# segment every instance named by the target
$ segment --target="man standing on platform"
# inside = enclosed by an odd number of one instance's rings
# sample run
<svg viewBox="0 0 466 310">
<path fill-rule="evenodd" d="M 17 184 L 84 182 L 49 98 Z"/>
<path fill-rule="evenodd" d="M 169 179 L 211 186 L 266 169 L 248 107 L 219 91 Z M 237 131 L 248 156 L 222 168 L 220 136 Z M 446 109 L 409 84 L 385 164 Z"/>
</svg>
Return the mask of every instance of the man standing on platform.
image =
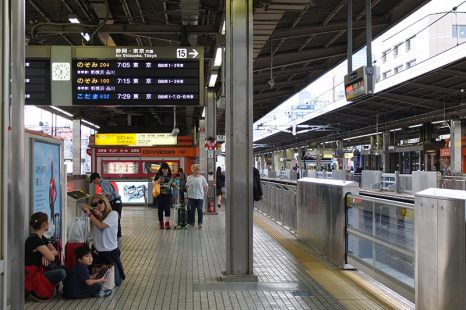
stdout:
<svg viewBox="0 0 466 310">
<path fill-rule="evenodd" d="M 121 201 L 121 197 L 116 189 L 112 185 L 109 181 L 102 179 L 98 172 L 93 172 L 90 176 L 90 182 L 88 183 L 93 183 L 100 186 L 103 194 L 107 197 L 113 210 L 118 213 L 118 230 L 117 237 L 120 238 L 121 236 L 121 215 L 123 206 Z"/>
</svg>

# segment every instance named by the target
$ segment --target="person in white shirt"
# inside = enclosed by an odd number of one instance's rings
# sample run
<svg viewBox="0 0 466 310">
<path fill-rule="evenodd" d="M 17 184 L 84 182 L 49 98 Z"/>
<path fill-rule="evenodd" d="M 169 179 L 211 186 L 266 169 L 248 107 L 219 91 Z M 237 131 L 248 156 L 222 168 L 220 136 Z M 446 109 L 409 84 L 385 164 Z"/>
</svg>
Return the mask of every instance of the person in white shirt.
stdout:
<svg viewBox="0 0 466 310">
<path fill-rule="evenodd" d="M 208 189 L 208 184 L 204 176 L 200 175 L 200 164 L 193 164 L 191 167 L 192 175 L 188 176 L 186 184 L 187 191 L 188 197 L 188 202 L 190 207 L 190 211 L 188 217 L 188 224 L 194 227 L 195 221 L 195 214 L 196 208 L 198 215 L 198 228 L 202 228 L 203 211 L 202 210 L 204 199 L 207 199 Z"/>
<path fill-rule="evenodd" d="M 91 206 L 85 204 L 81 205 L 82 210 L 87 214 L 92 224 L 93 244 L 93 251 L 94 261 L 97 265 L 99 263 L 112 264 L 115 266 L 115 285 L 118 287 L 125 278 L 123 267 L 120 258 L 120 252 L 117 239 L 118 227 L 118 213 L 112 210 L 110 203 L 106 196 L 97 194 L 91 198 Z"/>
</svg>

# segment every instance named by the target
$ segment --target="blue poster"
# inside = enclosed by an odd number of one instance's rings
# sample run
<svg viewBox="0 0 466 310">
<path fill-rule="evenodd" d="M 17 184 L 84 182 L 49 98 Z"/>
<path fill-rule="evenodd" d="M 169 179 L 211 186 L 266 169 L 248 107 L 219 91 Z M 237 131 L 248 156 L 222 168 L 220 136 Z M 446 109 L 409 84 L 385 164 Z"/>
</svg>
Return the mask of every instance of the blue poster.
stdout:
<svg viewBox="0 0 466 310">
<path fill-rule="evenodd" d="M 38 212 L 42 212 L 47 214 L 49 218 L 49 230 L 46 235 L 47 238 L 61 239 L 61 225 L 62 221 L 61 217 L 62 211 L 61 200 L 61 196 L 60 153 L 60 144 L 56 144 L 34 139 L 32 145 L 32 193 L 31 200 L 33 204 L 33 208 L 32 213 Z"/>
</svg>

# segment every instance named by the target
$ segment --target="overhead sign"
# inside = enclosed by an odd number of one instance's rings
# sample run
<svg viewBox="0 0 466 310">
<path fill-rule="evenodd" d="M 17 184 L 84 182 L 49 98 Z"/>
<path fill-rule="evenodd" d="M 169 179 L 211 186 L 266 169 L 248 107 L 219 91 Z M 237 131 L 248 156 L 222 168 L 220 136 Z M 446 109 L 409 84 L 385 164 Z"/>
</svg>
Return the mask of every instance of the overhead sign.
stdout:
<svg viewBox="0 0 466 310">
<path fill-rule="evenodd" d="M 51 105 L 51 85 L 50 81 L 51 77 L 50 68 L 50 59 L 33 59 L 27 58 L 25 65 L 25 105 Z"/>
<path fill-rule="evenodd" d="M 200 60 L 202 59 L 202 49 L 196 48 L 182 48 L 152 47 L 148 48 L 124 47 L 76 47 L 72 63 L 72 79 L 73 105 L 199 105 L 202 91 L 203 71 Z"/>
<path fill-rule="evenodd" d="M 344 77 L 345 92 L 346 100 L 350 101 L 367 94 L 372 93 L 373 87 L 374 86 L 368 85 L 368 73 L 373 74 L 373 68 L 367 68 L 365 65 L 352 72 Z"/>
<path fill-rule="evenodd" d="M 123 134 L 96 134 L 95 139 L 95 145 L 100 146 L 120 145 L 123 146 L 142 146 L 165 145 L 177 145 L 177 137 L 173 136 L 169 133 L 149 133 L 137 134 L 125 133 Z"/>
</svg>

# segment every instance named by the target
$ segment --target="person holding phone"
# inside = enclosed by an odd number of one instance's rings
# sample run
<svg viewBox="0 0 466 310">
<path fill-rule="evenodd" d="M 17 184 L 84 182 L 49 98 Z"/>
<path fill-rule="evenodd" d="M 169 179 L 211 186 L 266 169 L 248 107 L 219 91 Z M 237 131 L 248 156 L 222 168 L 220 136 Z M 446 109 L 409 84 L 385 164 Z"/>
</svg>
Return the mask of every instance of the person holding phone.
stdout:
<svg viewBox="0 0 466 310">
<path fill-rule="evenodd" d="M 80 207 L 88 216 L 91 222 L 93 237 L 93 257 L 96 264 L 113 264 L 115 267 L 115 285 L 118 287 L 125 278 L 125 274 L 120 257 L 120 250 L 118 246 L 117 236 L 118 228 L 118 216 L 117 212 L 112 210 L 109 201 L 105 195 L 97 194 L 91 197 L 91 205 L 83 204 Z"/>
</svg>

